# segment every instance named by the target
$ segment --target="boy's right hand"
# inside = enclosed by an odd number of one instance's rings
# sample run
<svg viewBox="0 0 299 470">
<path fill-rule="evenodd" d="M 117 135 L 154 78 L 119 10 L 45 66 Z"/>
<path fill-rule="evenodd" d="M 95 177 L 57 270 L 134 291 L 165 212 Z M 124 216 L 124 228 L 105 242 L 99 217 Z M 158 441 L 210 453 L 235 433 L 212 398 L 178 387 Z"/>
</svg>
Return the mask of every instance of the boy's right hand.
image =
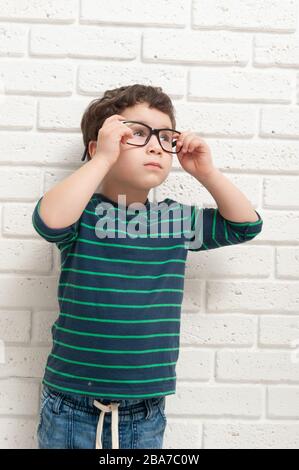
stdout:
<svg viewBox="0 0 299 470">
<path fill-rule="evenodd" d="M 114 114 L 106 119 L 103 124 L 98 133 L 97 141 L 97 145 L 96 152 L 93 158 L 99 158 L 108 163 L 109 166 L 113 166 L 116 161 L 117 161 L 120 154 L 121 147 L 121 143 L 125 144 L 130 137 L 133 137 L 133 133 L 131 129 L 125 124 L 120 121 L 127 119 L 123 116 L 118 114 Z"/>
</svg>

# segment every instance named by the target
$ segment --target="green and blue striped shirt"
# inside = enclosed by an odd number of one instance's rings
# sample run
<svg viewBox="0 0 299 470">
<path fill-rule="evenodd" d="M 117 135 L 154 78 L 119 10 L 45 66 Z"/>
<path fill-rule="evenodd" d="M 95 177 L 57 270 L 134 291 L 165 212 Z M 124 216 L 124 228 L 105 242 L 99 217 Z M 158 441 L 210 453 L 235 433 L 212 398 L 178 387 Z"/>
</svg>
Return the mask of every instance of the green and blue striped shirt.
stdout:
<svg viewBox="0 0 299 470">
<path fill-rule="evenodd" d="M 185 266 L 188 251 L 202 251 L 249 241 L 261 232 L 263 222 L 258 212 L 259 221 L 254 222 L 236 223 L 223 218 L 216 208 L 199 208 L 194 205 L 188 206 L 168 198 L 154 204 L 147 200 L 143 210 L 126 212 L 124 207 L 100 193 L 94 193 L 79 219 L 67 228 L 49 228 L 40 217 L 39 208 L 42 197 L 38 200 L 32 215 L 33 226 L 39 235 L 49 242 L 54 242 L 60 251 L 61 265 L 58 288 L 59 314 L 51 329 L 53 342 L 44 372 L 43 383 L 59 391 L 112 399 L 148 398 L 176 393 L 176 364 L 179 356 L 181 307 L 184 289 Z M 126 222 L 142 230 L 142 235 L 133 237 L 126 232 Z M 113 210 L 103 211 L 98 209 L 104 202 Z M 158 210 L 162 202 L 167 210 Z M 135 226 L 136 215 L 140 223 Z M 117 226 L 110 225 L 114 221 Z"/>
</svg>

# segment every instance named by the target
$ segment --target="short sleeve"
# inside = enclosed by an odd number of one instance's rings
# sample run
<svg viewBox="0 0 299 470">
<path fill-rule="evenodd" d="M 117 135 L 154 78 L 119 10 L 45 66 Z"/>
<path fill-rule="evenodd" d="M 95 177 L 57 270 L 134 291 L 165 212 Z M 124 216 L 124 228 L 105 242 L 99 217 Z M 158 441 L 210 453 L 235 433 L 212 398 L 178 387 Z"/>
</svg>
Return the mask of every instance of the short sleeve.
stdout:
<svg viewBox="0 0 299 470">
<path fill-rule="evenodd" d="M 71 225 L 67 227 L 59 228 L 51 228 L 47 226 L 41 217 L 39 210 L 41 201 L 43 197 L 41 197 L 37 203 L 34 209 L 32 216 L 32 222 L 33 226 L 38 234 L 47 241 L 53 243 L 57 243 L 60 249 L 61 245 L 62 244 L 74 241 L 78 234 L 79 223 L 80 219 Z"/>
<path fill-rule="evenodd" d="M 221 247 L 243 243 L 251 240 L 257 236 L 262 230 L 263 221 L 259 213 L 255 210 L 258 217 L 258 220 L 254 222 L 234 222 L 227 219 L 222 216 L 217 208 L 198 208 L 195 206 L 191 206 L 191 226 L 193 235 L 189 242 L 188 251 L 200 251 L 213 249 Z"/>
</svg>

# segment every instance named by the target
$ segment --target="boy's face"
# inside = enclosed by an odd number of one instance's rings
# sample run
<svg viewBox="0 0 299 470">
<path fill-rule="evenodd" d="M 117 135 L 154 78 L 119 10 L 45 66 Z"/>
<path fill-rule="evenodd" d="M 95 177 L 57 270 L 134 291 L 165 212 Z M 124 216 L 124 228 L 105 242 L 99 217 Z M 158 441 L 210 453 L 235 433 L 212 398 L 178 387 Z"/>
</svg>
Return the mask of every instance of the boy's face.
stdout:
<svg viewBox="0 0 299 470">
<path fill-rule="evenodd" d="M 160 185 L 167 177 L 171 169 L 172 164 L 173 154 L 164 151 L 161 147 L 156 136 L 153 134 L 147 144 L 141 147 L 120 143 L 121 148 L 119 158 L 104 178 L 105 182 L 110 185 L 115 185 L 119 188 L 130 188 L 139 191 L 148 191 L 152 188 Z M 141 122 L 146 124 L 153 128 L 173 128 L 170 118 L 168 115 L 154 108 L 149 108 L 148 103 L 140 103 L 128 108 L 120 113 L 127 120 L 132 120 Z M 162 168 L 154 168 L 150 166 L 145 166 L 149 161 L 159 162 Z"/>
</svg>

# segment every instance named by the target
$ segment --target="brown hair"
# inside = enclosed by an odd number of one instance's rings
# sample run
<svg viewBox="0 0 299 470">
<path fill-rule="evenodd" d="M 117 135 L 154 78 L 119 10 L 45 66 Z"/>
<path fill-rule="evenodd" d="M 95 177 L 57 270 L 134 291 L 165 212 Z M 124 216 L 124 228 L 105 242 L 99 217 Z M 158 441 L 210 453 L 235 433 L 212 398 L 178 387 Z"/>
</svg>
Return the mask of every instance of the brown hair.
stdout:
<svg viewBox="0 0 299 470">
<path fill-rule="evenodd" d="M 165 113 L 170 117 L 173 130 L 176 127 L 175 112 L 172 102 L 168 95 L 162 91 L 162 87 L 156 87 L 148 85 L 134 84 L 135 85 L 123 86 L 110 90 L 106 90 L 102 98 L 95 99 L 90 103 L 85 111 L 81 120 L 81 128 L 83 136 L 83 140 L 85 147 L 85 152 L 87 156 L 87 160 L 90 160 L 88 149 L 89 140 L 97 140 L 98 132 L 107 118 L 114 114 L 120 114 L 128 107 L 133 106 L 138 103 L 148 103 L 150 108 L 155 108 Z"/>
</svg>

